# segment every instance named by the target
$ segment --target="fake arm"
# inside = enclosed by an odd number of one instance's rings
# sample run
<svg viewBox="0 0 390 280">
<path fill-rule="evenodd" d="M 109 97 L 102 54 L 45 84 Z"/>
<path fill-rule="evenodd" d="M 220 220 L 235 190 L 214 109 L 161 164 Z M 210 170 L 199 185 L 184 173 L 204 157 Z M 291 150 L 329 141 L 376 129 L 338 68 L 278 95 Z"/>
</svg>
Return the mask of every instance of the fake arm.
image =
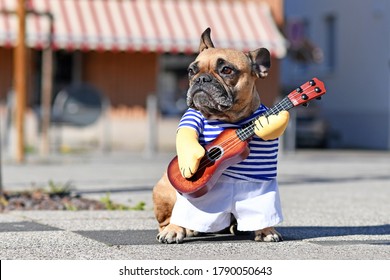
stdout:
<svg viewBox="0 0 390 280">
<path fill-rule="evenodd" d="M 255 126 L 254 131 L 256 135 L 264 140 L 270 140 L 275 139 L 281 136 L 284 132 L 288 124 L 289 120 L 289 113 L 286 111 L 282 111 L 277 115 L 271 115 L 267 117 L 263 116 L 259 118 L 255 121 Z"/>
<path fill-rule="evenodd" d="M 198 136 L 196 131 L 190 128 L 183 127 L 178 130 L 176 138 L 176 146 L 180 171 L 184 178 L 189 178 L 193 176 L 196 172 L 199 166 L 200 159 L 206 154 L 204 148 L 199 144 L 198 140 Z"/>
</svg>

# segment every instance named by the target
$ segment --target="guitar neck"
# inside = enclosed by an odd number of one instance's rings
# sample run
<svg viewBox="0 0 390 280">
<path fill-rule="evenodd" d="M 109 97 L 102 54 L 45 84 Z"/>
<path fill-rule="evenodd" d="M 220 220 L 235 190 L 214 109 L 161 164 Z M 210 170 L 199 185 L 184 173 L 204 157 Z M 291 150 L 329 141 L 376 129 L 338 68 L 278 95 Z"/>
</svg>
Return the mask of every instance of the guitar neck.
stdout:
<svg viewBox="0 0 390 280">
<path fill-rule="evenodd" d="M 274 106 L 268 110 L 263 114 L 259 117 L 265 116 L 266 117 L 276 114 L 284 110 L 288 110 L 296 106 L 303 104 L 307 104 L 307 102 L 315 98 L 317 99 L 321 98 L 321 95 L 325 94 L 326 90 L 323 82 L 316 78 L 313 78 L 296 89 Z M 237 130 L 237 135 L 241 141 L 245 141 L 252 137 L 255 134 L 254 129 L 256 118 L 243 127 Z"/>
<path fill-rule="evenodd" d="M 277 114 L 280 112 L 284 110 L 288 110 L 294 107 L 294 105 L 287 96 L 279 102 L 257 118 L 249 123 L 245 126 L 239 129 L 237 129 L 237 134 L 240 140 L 245 141 L 252 137 L 255 134 L 254 129 L 255 124 L 254 124 L 257 119 L 263 116 L 267 117 L 271 115 Z"/>
</svg>

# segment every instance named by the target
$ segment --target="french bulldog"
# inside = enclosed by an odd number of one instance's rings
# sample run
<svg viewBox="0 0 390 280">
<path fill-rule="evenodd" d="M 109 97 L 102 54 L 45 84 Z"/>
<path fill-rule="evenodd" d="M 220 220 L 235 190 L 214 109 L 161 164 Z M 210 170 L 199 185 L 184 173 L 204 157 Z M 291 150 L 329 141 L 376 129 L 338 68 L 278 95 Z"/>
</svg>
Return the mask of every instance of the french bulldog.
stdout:
<svg viewBox="0 0 390 280">
<path fill-rule="evenodd" d="M 201 36 L 198 57 L 188 66 L 189 88 L 187 94 L 187 104 L 192 113 L 209 122 L 214 121 L 226 124 L 237 124 L 251 117 L 262 105 L 255 85 L 256 79 L 267 77 L 271 64 L 270 52 L 263 47 L 247 53 L 233 49 L 215 48 L 210 36 L 211 31 L 208 27 Z M 159 232 L 156 239 L 162 243 L 181 243 L 185 238 L 196 235 L 200 232 L 217 231 L 221 228 L 211 226 L 206 229 L 196 224 L 195 220 L 188 219 L 189 214 L 185 211 L 194 211 L 191 215 L 199 220 L 204 218 L 206 225 L 210 214 L 206 204 L 218 205 L 222 203 L 207 194 L 202 198 L 202 206 L 197 206 L 198 201 L 189 201 L 178 193 L 170 183 L 166 172 L 155 186 L 153 190 L 154 213 L 159 225 Z M 205 155 L 205 150 L 199 142 L 199 135 L 203 131 L 185 127 L 179 127 L 176 140 L 177 153 L 182 177 L 189 178 L 196 172 L 200 159 Z M 272 140 L 279 137 L 284 131 L 288 122 L 288 112 L 282 111 L 277 116 L 273 115 L 267 118 L 261 117 L 255 123 L 255 132 L 260 141 Z M 274 228 L 272 223 L 268 223 L 265 227 L 249 229 L 254 232 L 255 241 L 277 242 L 282 240 L 281 236 Z M 228 214 L 229 210 L 220 211 L 233 217 L 229 222 L 236 223 L 236 211 Z M 177 217 L 184 213 L 185 225 L 175 221 L 181 220 Z M 237 213 L 239 225 L 241 219 L 245 220 L 245 213 Z M 279 203 L 270 198 L 272 205 Z M 223 223 L 218 226 L 229 226 Z M 280 199 L 277 194 L 275 200 Z M 212 221 L 213 225 L 219 221 Z"/>
</svg>

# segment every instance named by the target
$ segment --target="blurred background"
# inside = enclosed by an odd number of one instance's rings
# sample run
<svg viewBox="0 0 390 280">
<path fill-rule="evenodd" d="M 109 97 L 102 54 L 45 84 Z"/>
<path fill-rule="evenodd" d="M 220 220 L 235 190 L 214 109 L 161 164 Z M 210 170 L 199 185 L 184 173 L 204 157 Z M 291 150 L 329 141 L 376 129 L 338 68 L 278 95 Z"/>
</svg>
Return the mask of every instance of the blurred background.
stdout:
<svg viewBox="0 0 390 280">
<path fill-rule="evenodd" d="M 53 0 L 0 0 L 0 132 L 3 157 L 22 161 L 31 154 L 45 157 L 54 153 L 68 153 L 101 150 L 106 151 L 118 150 L 143 151 L 149 154 L 159 151 L 174 152 L 176 126 L 182 113 L 186 110 L 187 66 L 197 56 L 200 34 L 209 26 L 215 46 L 233 48 L 248 51 L 264 46 L 272 52 L 272 65 L 269 77 L 258 82 L 257 86 L 263 103 L 269 107 L 314 76 L 326 82 L 327 94 L 319 101 L 312 101 L 308 107 L 301 107 L 291 110 L 292 120 L 283 139 L 283 149 L 293 151 L 297 149 L 359 149 L 390 150 L 390 56 L 390 2 L 385 0 L 335 0 L 321 1 L 299 0 Z"/>
</svg>

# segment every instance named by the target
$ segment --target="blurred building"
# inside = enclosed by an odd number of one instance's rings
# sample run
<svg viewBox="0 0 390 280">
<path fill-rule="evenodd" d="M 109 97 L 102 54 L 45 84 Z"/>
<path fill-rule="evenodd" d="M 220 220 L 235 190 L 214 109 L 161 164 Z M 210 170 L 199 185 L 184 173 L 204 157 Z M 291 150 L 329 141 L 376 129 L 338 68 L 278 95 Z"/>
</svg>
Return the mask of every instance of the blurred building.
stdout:
<svg viewBox="0 0 390 280">
<path fill-rule="evenodd" d="M 63 87 L 73 83 L 86 82 L 95 86 L 107 95 L 113 108 L 145 108 L 147 94 L 158 94 L 163 112 L 174 113 L 181 108 L 180 98 L 185 92 L 184 81 L 187 67 L 197 50 L 201 33 L 208 27 L 212 27 L 212 37 L 216 46 L 236 48 L 246 51 L 262 47 L 269 48 L 273 56 L 273 69 L 269 79 L 261 84 L 264 94 L 263 101 L 271 104 L 278 93 L 279 77 L 279 59 L 285 55 L 286 49 L 285 41 L 278 29 L 283 25 L 283 0 L 263 0 L 232 1 L 192 0 L 187 1 L 173 0 L 26 0 L 28 8 L 36 13 L 27 14 L 27 42 L 29 49 L 29 74 L 28 101 L 30 106 L 39 105 L 40 101 L 42 64 L 41 60 L 42 48 L 48 46 L 50 35 L 55 53 L 54 89 L 53 95 L 59 92 Z M 10 0 L 0 0 L 0 97 L 4 99 L 8 91 L 12 88 L 13 48 L 16 38 L 16 15 L 12 14 L 18 1 Z"/>
<path fill-rule="evenodd" d="M 286 41 L 280 31 L 284 25 L 283 0 L 123 0 L 25 0 L 29 11 L 26 18 L 26 40 L 28 47 L 28 115 L 26 119 L 26 146 L 36 147 L 41 140 L 39 133 L 39 118 L 36 113 L 41 106 L 43 55 L 44 49 L 50 45 L 54 51 L 53 90 L 53 100 L 59 100 L 61 90 L 69 86 L 84 83 L 91 85 L 106 96 L 110 105 L 105 119 L 87 127 L 63 126 L 61 131 L 53 130 L 51 141 L 64 146 L 79 146 L 80 142 L 93 145 L 104 142 L 113 148 L 119 147 L 137 150 L 144 149 L 153 128 L 148 126 L 146 110 L 147 97 L 152 94 L 158 96 L 159 111 L 163 117 L 158 120 L 159 131 L 156 137 L 160 149 L 174 149 L 174 141 L 177 119 L 186 108 L 185 99 L 187 87 L 187 67 L 197 54 L 201 34 L 207 27 L 211 27 L 213 41 L 217 47 L 236 48 L 247 52 L 265 46 L 272 52 L 272 65 L 271 72 L 267 79 L 259 81 L 258 86 L 263 102 L 268 105 L 272 104 L 280 92 L 280 60 L 286 53 Z M 13 55 L 17 32 L 15 11 L 17 0 L 0 0 L 0 101 L 4 105 L 13 85 Z M 12 143 L 12 139 L 5 139 L 3 144 Z M 8 129 L 2 136 L 9 137 Z"/>
<path fill-rule="evenodd" d="M 328 92 L 320 102 L 314 101 L 317 107 L 317 124 L 320 117 L 324 119 L 329 123 L 328 143 L 330 147 L 343 148 L 390 149 L 390 77 L 389 73 L 390 13 L 390 2 L 386 0 L 334 0 L 322 1 L 297 0 L 293 1 L 285 1 L 286 33 L 291 45 L 288 57 L 283 61 L 282 70 L 282 77 L 283 85 L 287 88 L 291 88 L 314 76 L 324 80 Z"/>
</svg>

